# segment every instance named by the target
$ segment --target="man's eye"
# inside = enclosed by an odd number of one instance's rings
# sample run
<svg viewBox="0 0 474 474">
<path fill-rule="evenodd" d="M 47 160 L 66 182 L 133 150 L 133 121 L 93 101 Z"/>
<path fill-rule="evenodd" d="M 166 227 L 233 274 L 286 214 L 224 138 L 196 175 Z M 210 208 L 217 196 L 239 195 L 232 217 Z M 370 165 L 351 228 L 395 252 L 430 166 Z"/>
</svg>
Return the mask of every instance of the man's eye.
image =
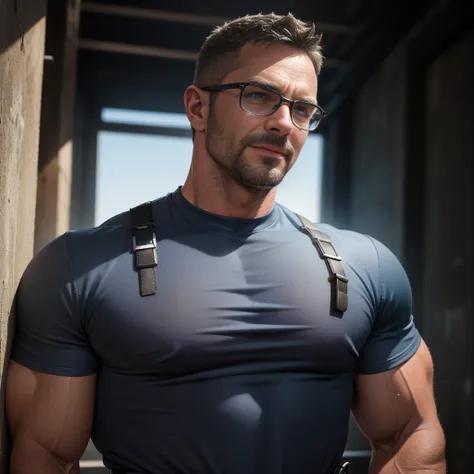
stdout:
<svg viewBox="0 0 474 474">
<path fill-rule="evenodd" d="M 314 107 L 308 105 L 302 104 L 298 104 L 294 106 L 294 111 L 299 115 L 304 117 L 308 117 L 311 116 L 312 112 L 314 109 Z"/>
<path fill-rule="evenodd" d="M 252 100 L 261 100 L 261 101 L 265 100 L 269 100 L 269 98 L 270 98 L 268 94 L 264 92 L 258 92 L 252 91 L 254 92 L 248 92 L 245 96 L 247 99 Z"/>
</svg>

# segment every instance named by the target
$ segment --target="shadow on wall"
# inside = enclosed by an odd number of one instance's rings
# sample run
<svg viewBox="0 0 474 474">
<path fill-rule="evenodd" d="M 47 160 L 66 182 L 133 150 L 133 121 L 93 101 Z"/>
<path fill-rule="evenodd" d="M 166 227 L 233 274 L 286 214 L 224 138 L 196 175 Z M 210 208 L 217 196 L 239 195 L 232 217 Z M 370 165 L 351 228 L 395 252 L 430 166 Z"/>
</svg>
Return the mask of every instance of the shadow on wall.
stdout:
<svg viewBox="0 0 474 474">
<path fill-rule="evenodd" d="M 45 58 L 43 79 L 41 121 L 38 167 L 39 173 L 53 160 L 57 157 L 61 149 L 66 146 L 72 146 L 74 132 L 73 125 L 73 113 L 75 97 L 75 75 L 80 1 L 48 1 L 45 46 Z"/>
<path fill-rule="evenodd" d="M 42 50 L 36 42 L 38 38 L 42 38 L 42 27 L 46 14 L 46 0 L 0 0 L 0 231 L 0 331 L 0 368 L 1 372 L 0 419 L 1 430 L 0 473 L 9 473 L 7 466 L 9 447 L 7 426 L 4 422 L 4 391 L 6 372 L 5 367 L 9 360 L 10 344 L 10 336 L 12 332 L 14 307 L 12 300 L 19 276 L 23 271 L 30 249 L 32 230 L 31 222 L 34 215 L 34 193 L 30 192 L 35 186 L 36 143 L 38 135 L 37 124 L 39 116 L 36 104 L 38 96 L 39 74 L 43 58 L 33 61 L 36 50 Z"/>
<path fill-rule="evenodd" d="M 29 0 L 0 0 L 0 56 L 9 48 L 19 40 L 21 43 L 21 47 L 24 47 L 23 38 L 29 30 L 45 16 L 43 2 L 37 2 Z"/>
</svg>

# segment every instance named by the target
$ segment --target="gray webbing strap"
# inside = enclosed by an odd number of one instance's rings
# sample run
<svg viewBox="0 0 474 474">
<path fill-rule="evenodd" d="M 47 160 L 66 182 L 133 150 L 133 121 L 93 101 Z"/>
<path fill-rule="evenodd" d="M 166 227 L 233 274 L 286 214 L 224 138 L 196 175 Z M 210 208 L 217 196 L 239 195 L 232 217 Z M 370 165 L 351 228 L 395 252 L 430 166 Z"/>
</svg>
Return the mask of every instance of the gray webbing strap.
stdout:
<svg viewBox="0 0 474 474">
<path fill-rule="evenodd" d="M 156 241 L 155 229 L 152 216 L 151 202 L 147 202 L 134 208 L 130 209 L 131 223 L 132 245 L 133 251 L 135 255 L 135 266 L 139 275 L 139 287 L 141 296 L 149 296 L 155 294 L 157 290 L 156 281 L 156 268 L 157 264 Z"/>
<path fill-rule="evenodd" d="M 296 214 L 302 223 L 302 231 L 308 235 L 317 249 L 321 258 L 325 260 L 327 266 L 329 271 L 329 279 L 331 283 L 331 308 L 341 313 L 346 312 L 348 305 L 348 279 L 345 274 L 341 259 L 328 236 L 317 229 L 309 220 L 302 216 Z"/>
</svg>

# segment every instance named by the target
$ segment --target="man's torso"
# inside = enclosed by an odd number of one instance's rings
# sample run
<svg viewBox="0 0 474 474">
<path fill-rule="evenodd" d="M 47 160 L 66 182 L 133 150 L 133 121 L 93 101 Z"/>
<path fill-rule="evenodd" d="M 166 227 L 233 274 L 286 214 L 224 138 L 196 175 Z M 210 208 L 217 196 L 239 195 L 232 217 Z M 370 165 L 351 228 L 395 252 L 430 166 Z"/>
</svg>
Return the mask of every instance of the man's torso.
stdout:
<svg viewBox="0 0 474 474">
<path fill-rule="evenodd" d="M 341 317 L 331 313 L 328 270 L 308 236 L 300 231 L 295 215 L 278 205 L 264 218 L 243 220 L 211 215 L 187 203 L 178 191 L 153 203 L 153 217 L 156 226 L 158 263 L 156 295 L 140 297 L 137 273 L 134 269 L 128 212 L 92 231 L 72 232 L 66 236 L 74 283 L 74 311 L 97 362 L 98 374 L 93 440 L 108 467 L 157 474 L 282 474 L 286 473 L 317 474 L 329 472 L 344 451 L 352 397 L 352 385 L 359 357 L 372 331 L 377 311 L 376 251 L 368 237 L 323 226 L 321 230 L 328 233 L 341 257 L 349 282 L 349 308 Z"/>
</svg>

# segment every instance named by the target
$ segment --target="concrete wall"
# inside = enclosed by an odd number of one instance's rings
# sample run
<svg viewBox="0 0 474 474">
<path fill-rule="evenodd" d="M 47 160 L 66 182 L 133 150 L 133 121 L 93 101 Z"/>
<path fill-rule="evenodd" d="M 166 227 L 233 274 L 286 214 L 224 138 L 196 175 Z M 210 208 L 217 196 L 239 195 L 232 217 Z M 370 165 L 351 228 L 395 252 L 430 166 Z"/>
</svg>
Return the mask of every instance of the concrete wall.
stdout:
<svg viewBox="0 0 474 474">
<path fill-rule="evenodd" d="M 26 0 L 19 2 L 5 0 L 0 3 L 0 214 L 0 367 L 3 373 L 9 339 L 10 315 L 15 292 L 20 278 L 33 253 L 33 242 L 35 211 L 41 91 L 43 68 L 46 0 Z M 6 459 L 4 446 L 5 436 L 2 432 L 2 469 Z M 1 394 L 3 400 L 4 390 L 4 377 L 2 376 Z M 3 420 L 3 401 L 0 406 L 0 420 Z"/>
<path fill-rule="evenodd" d="M 47 10 L 46 54 L 54 59 L 46 64 L 43 84 L 39 158 L 39 169 L 35 232 L 35 252 L 55 237 L 69 230 L 73 159 L 74 111 L 76 88 L 76 73 L 77 51 L 80 11 L 80 0 L 50 2 Z"/>
<path fill-rule="evenodd" d="M 354 144 L 352 158 L 351 198 L 349 211 L 352 229 L 368 234 L 382 241 L 399 256 L 402 252 L 403 242 L 403 209 L 404 163 L 404 129 L 403 125 L 405 85 L 405 48 L 399 47 L 384 63 L 376 74 L 364 86 L 355 100 L 354 121 Z"/>
<path fill-rule="evenodd" d="M 352 99 L 344 103 L 331 117 L 331 121 L 325 134 L 324 185 L 323 219 L 337 226 L 350 228 L 357 231 L 368 234 L 380 240 L 401 258 L 403 246 L 404 211 L 405 128 L 403 124 L 405 113 L 406 73 L 406 46 L 404 41 L 384 62 L 378 70 Z"/>
<path fill-rule="evenodd" d="M 378 238 L 394 251 L 406 268 L 412 284 L 416 322 L 432 353 L 435 366 L 435 387 L 440 417 L 447 436 L 448 469 L 451 474 L 465 473 L 471 462 L 471 452 L 474 441 L 474 410 L 473 389 L 474 375 L 472 339 L 474 335 L 473 313 L 474 286 L 473 229 L 474 213 L 473 204 L 474 172 L 474 32 L 471 24 L 448 2 L 438 1 L 427 15 L 399 45 L 351 100 L 353 109 L 350 115 L 348 102 L 330 118 L 336 121 L 325 136 L 327 145 L 325 182 L 337 183 L 337 174 L 333 169 L 350 169 L 349 183 L 330 192 L 324 207 L 324 219 L 340 225 L 340 216 L 346 216 L 343 225 Z M 340 137 L 340 131 L 352 113 L 351 130 L 353 145 L 349 150 Z M 362 448 L 363 442 L 352 425 L 349 443 L 351 449 Z M 342 201 L 337 199 L 338 189 L 349 194 L 350 198 Z"/>
<path fill-rule="evenodd" d="M 436 365 L 437 383 L 437 394 L 442 422 L 448 437 L 449 468 L 452 473 L 465 472 L 474 441 L 474 351 L 472 342 L 474 334 L 474 308 L 473 304 L 474 260 L 473 243 L 474 189 L 474 29 L 437 58 L 427 71 L 426 138 L 427 165 L 426 169 L 425 228 L 423 294 L 424 323 L 423 334 L 432 351 Z"/>
</svg>

